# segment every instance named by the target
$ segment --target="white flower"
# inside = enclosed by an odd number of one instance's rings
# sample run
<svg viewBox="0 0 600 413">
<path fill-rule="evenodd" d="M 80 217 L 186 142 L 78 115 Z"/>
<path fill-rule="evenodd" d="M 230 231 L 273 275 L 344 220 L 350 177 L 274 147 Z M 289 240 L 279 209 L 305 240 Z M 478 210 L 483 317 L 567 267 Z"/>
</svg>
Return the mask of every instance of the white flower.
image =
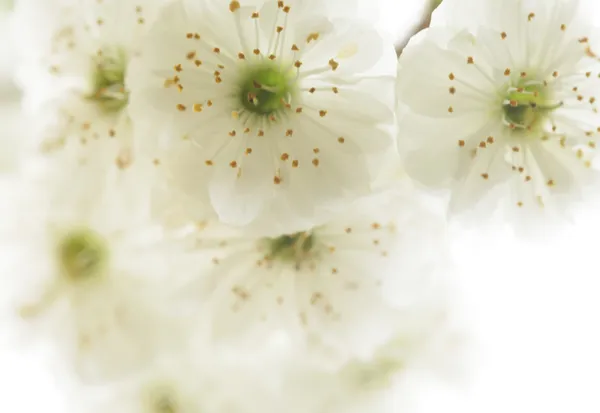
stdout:
<svg viewBox="0 0 600 413">
<path fill-rule="evenodd" d="M 217 349 L 210 349 L 200 346 L 190 355 L 183 354 L 175 359 L 171 359 L 126 382 L 116 383 L 95 398 L 88 389 L 84 388 L 77 392 L 78 404 L 75 409 L 93 413 L 109 411 L 116 413 L 154 413 L 221 412 L 254 413 L 283 411 L 293 413 L 320 412 L 371 412 L 396 411 L 382 408 L 379 402 L 385 398 L 385 393 L 378 390 L 389 390 L 389 386 L 374 388 L 360 379 L 356 380 L 344 369 L 338 370 L 325 368 L 306 359 L 303 354 L 289 349 L 264 348 L 259 353 L 251 355 L 238 351 L 227 354 Z"/>
<path fill-rule="evenodd" d="M 194 243 L 199 259 L 210 266 L 199 264 L 196 277 L 187 282 L 181 282 L 185 297 L 182 302 L 194 301 L 200 306 L 197 312 L 202 331 L 221 345 L 260 346 L 273 333 L 281 331 L 290 336 L 292 341 L 314 353 L 317 358 L 336 365 L 354 356 L 369 357 L 374 348 L 396 331 L 390 327 L 398 316 L 398 306 L 410 306 L 406 301 L 414 291 L 414 287 L 428 282 L 433 265 L 443 253 L 443 229 L 436 216 L 412 197 L 387 193 L 356 204 L 347 212 L 328 224 L 296 233 L 270 237 L 258 237 L 211 221 L 198 223 Z"/>
<path fill-rule="evenodd" d="M 138 124 L 157 130 L 167 125 L 170 131 L 153 150 L 159 150 L 159 159 L 172 176 L 172 188 L 196 199 L 209 198 L 221 220 L 234 225 L 248 224 L 276 203 L 287 210 L 287 221 L 297 216 L 314 219 L 319 208 L 330 207 L 369 192 L 373 172 L 368 169 L 367 154 L 382 154 L 390 148 L 394 120 L 391 90 L 395 75 L 394 48 L 370 28 L 352 21 L 331 19 L 318 14 L 317 1 L 241 1 L 219 2 L 181 0 L 166 7 L 147 38 L 142 57 L 135 67 L 139 76 L 132 85 L 132 116 Z M 151 134 L 143 133 L 138 140 L 152 148 Z"/>
<path fill-rule="evenodd" d="M 296 412 L 319 411 L 315 407 L 322 403 L 328 396 L 325 388 L 319 388 L 319 384 L 325 384 L 330 388 L 338 382 L 334 374 L 328 374 L 313 366 L 302 365 L 297 354 L 274 355 L 262 350 L 260 355 L 249 355 L 239 352 L 228 355 L 217 349 L 208 349 L 201 346 L 191 354 L 186 353 L 166 361 L 136 377 L 121 383 L 115 383 L 105 395 L 90 397 L 89 391 L 78 392 L 81 410 L 93 412 L 110 411 L 117 413 L 163 413 L 220 412 L 257 413 L 267 411 L 285 411 Z M 301 380 L 312 375 L 313 381 Z M 311 397 L 306 397 L 309 389 L 313 390 Z M 321 376 L 319 383 L 314 382 Z"/>
<path fill-rule="evenodd" d="M 394 335 L 374 352 L 372 358 L 353 360 L 342 368 L 341 373 L 349 385 L 359 389 L 385 389 L 398 377 L 417 370 L 429 370 L 438 375 L 446 373 L 453 374 L 460 373 L 464 366 L 460 365 L 467 341 L 463 321 L 459 315 L 459 309 L 449 287 L 430 284 L 426 286 L 427 291 L 414 295 L 416 300 L 406 307 L 404 312 L 397 316 Z M 441 273 L 448 269 L 440 269 Z M 439 276 L 436 281 L 440 281 Z"/>
<path fill-rule="evenodd" d="M 18 3 L 13 19 L 14 37 L 19 38 L 18 50 L 20 55 L 17 78 L 24 91 L 26 106 L 34 117 L 45 151 L 63 146 L 66 140 L 73 139 L 84 142 L 92 139 L 117 137 L 125 141 L 131 138 L 131 127 L 126 110 L 129 97 L 126 81 L 129 71 L 129 61 L 139 53 L 140 40 L 146 32 L 163 0 L 136 1 L 132 0 L 81 0 L 25 0 Z M 44 116 L 44 121 L 40 121 L 40 115 Z"/>
<path fill-rule="evenodd" d="M 283 411 L 293 413 L 318 412 L 334 412 L 337 406 L 357 399 L 334 372 L 328 372 L 315 366 L 301 365 L 301 357 L 289 357 L 285 359 L 265 357 L 251 359 L 238 357 L 234 360 L 221 357 L 217 354 L 205 354 L 200 362 L 194 357 L 167 364 L 127 383 L 120 383 L 110 387 L 110 391 L 99 397 L 90 397 L 88 388 L 78 392 L 79 409 L 93 413 L 109 411 L 116 413 L 177 413 L 200 412 L 214 413 L 221 412 L 252 413 Z"/>
<path fill-rule="evenodd" d="M 148 365 L 156 358 L 184 346 L 185 332 L 179 329 L 179 321 L 169 312 L 168 297 L 170 273 L 184 271 L 187 267 L 175 244 L 170 244 L 162 229 L 149 220 L 148 184 L 145 171 L 130 168 L 124 171 L 110 161 L 118 155 L 118 145 L 113 141 L 95 141 L 90 143 L 88 156 L 77 156 L 69 150 L 60 153 L 66 155 L 61 159 L 52 159 L 25 176 L 19 186 L 24 192 L 12 195 L 14 207 L 19 211 L 12 214 L 12 227 L 2 233 L 3 294 L 7 294 L 10 313 L 15 315 L 15 332 L 22 331 L 25 325 L 29 336 L 46 340 L 71 363 L 77 372 L 86 380 L 116 379 Z M 81 149 L 74 141 L 68 148 Z"/>
<path fill-rule="evenodd" d="M 108 392 L 94 398 L 86 388 L 76 393 L 81 404 L 76 409 L 90 412 L 141 413 L 231 412 L 246 413 L 280 411 L 293 412 L 371 412 L 397 411 L 384 403 L 392 391 L 393 381 L 413 363 L 414 353 L 427 352 L 433 337 L 447 330 L 445 316 L 440 309 L 446 306 L 430 303 L 419 323 L 416 318 L 407 324 L 402 320 L 402 332 L 379 348 L 376 353 L 363 359 L 353 359 L 338 368 L 332 368 L 310 358 L 292 342 L 269 343 L 250 354 L 237 347 L 229 349 L 202 341 L 188 353 L 181 353 L 153 366 L 137 376 L 110 387 Z"/>
<path fill-rule="evenodd" d="M 581 197 L 583 188 L 595 175 L 591 167 L 591 158 L 600 130 L 600 117 L 597 112 L 600 69 L 597 40 L 599 35 L 593 28 L 583 2 L 554 0 L 524 1 L 520 0 L 494 1 L 445 0 L 433 17 L 432 28 L 414 38 L 400 59 L 398 91 L 401 112 L 407 106 L 409 110 L 400 122 L 402 133 L 401 150 L 405 153 L 408 172 L 426 185 L 451 187 L 452 191 L 451 209 L 455 212 L 461 212 L 484 199 L 491 203 L 491 189 L 506 200 L 510 213 L 538 212 L 545 206 L 551 212 L 559 212 L 569 203 Z"/>
</svg>

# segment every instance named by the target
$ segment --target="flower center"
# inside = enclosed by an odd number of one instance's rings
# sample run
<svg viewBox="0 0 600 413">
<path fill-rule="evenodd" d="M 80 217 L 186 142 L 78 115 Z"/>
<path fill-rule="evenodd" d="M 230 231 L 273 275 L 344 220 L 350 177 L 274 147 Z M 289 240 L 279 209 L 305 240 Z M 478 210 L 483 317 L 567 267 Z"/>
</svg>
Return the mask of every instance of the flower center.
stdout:
<svg viewBox="0 0 600 413">
<path fill-rule="evenodd" d="M 244 109 L 252 113 L 260 115 L 268 116 L 284 109 L 290 102 L 294 93 L 294 79 L 291 75 L 294 73 L 282 69 L 279 64 L 273 63 L 262 63 L 258 65 L 252 65 L 248 67 L 247 72 L 242 75 L 240 85 L 240 94 L 239 98 Z"/>
<path fill-rule="evenodd" d="M 309 232 L 300 232 L 290 235 L 285 235 L 274 238 L 267 239 L 267 248 L 269 260 L 275 260 L 299 263 L 313 252 L 316 244 L 314 234 Z"/>
<path fill-rule="evenodd" d="M 106 261 L 106 243 L 98 234 L 88 229 L 79 229 L 71 232 L 64 237 L 59 244 L 58 251 L 58 256 L 59 262 L 63 270 L 63 274 L 71 281 L 78 281 L 96 276 L 99 272 Z"/>
<path fill-rule="evenodd" d="M 110 113 L 115 113 L 120 111 L 127 105 L 129 95 L 125 88 L 125 79 L 127 63 L 127 57 L 124 51 L 119 50 L 109 51 L 100 50 L 94 60 L 95 69 L 92 78 L 92 93 L 86 97 L 97 104 L 103 112 Z"/>
<path fill-rule="evenodd" d="M 163 396 L 159 398 L 155 401 L 153 413 L 177 413 L 179 410 L 175 402 L 172 398 L 167 395 L 163 395 Z"/>
<path fill-rule="evenodd" d="M 173 386 L 166 382 L 164 383 L 154 383 L 151 387 L 146 389 L 143 402 L 144 404 L 144 412 L 153 413 L 180 413 L 184 410 L 180 404 L 180 396 Z"/>
<path fill-rule="evenodd" d="M 543 122 L 546 118 L 548 113 L 562 106 L 562 102 L 556 102 L 548 94 L 547 86 L 532 82 L 525 82 L 517 88 L 511 87 L 509 89 L 503 105 L 505 123 L 512 129 L 516 131 L 528 130 L 529 131 L 540 127 Z"/>
<path fill-rule="evenodd" d="M 402 360 L 392 357 L 377 357 L 370 362 L 353 361 L 347 364 L 342 372 L 356 384 L 362 387 L 367 387 L 372 389 L 383 388 L 389 385 L 395 374 L 402 370 L 405 366 Z"/>
</svg>

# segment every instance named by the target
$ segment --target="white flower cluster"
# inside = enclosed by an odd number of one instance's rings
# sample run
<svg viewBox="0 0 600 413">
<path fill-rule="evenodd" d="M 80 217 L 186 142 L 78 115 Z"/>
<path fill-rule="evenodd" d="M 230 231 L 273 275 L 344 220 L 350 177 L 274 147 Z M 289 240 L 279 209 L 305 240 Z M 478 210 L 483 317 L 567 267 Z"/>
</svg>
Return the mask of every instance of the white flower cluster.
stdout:
<svg viewBox="0 0 600 413">
<path fill-rule="evenodd" d="M 2 316 L 13 331 L 23 331 L 30 343 L 43 343 L 79 383 L 77 411 L 122 413 L 374 412 L 373 396 L 392 387 L 398 376 L 414 366 L 439 366 L 458 356 L 454 346 L 460 342 L 450 290 L 444 215 L 420 189 L 446 188 L 451 194 L 449 212 L 458 213 L 498 198 L 499 189 L 510 186 L 501 196 L 519 214 L 534 217 L 581 196 L 584 185 L 594 178 L 591 158 L 600 126 L 595 92 L 600 86 L 600 37 L 586 21 L 584 0 L 445 0 L 433 16 L 430 28 L 413 37 L 398 61 L 392 40 L 378 32 L 372 20 L 359 18 L 356 2 L 345 0 L 17 0 L 12 18 L 18 53 L 17 80 L 24 93 L 23 107 L 31 125 L 19 169 L 4 179 L 2 238 Z M 111 384 L 110 391 L 95 395 L 87 386 Z"/>
</svg>

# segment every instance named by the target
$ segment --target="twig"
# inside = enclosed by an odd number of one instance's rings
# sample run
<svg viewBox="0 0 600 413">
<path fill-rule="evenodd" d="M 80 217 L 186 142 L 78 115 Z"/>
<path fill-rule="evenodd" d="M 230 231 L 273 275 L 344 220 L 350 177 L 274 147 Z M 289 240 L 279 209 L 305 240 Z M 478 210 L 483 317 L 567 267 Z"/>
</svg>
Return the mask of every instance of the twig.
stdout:
<svg viewBox="0 0 600 413">
<path fill-rule="evenodd" d="M 442 0 L 427 0 L 428 4 L 425 8 L 421 19 L 419 22 L 410 33 L 410 35 L 408 36 L 399 43 L 396 49 L 398 56 L 400 55 L 412 37 L 421 31 L 429 27 L 431 21 L 431 17 L 434 10 L 441 4 Z"/>
</svg>

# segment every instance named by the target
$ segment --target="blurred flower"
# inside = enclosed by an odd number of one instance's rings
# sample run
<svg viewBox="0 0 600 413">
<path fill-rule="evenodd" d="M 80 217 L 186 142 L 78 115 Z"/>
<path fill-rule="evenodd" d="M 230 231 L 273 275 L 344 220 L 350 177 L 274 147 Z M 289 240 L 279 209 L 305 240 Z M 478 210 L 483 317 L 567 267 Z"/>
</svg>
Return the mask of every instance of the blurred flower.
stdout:
<svg viewBox="0 0 600 413">
<path fill-rule="evenodd" d="M 14 0 L 0 0 L 0 10 L 11 10 L 14 6 Z"/>
<path fill-rule="evenodd" d="M 415 288 L 428 285 L 445 253 L 444 227 L 436 215 L 409 194 L 401 195 L 390 192 L 359 202 L 342 215 L 327 224 L 300 232 L 272 237 L 258 237 L 210 221 L 197 224 L 194 247 L 204 265 L 198 264 L 195 276 L 187 282 L 182 282 L 185 297 L 198 305 L 199 324 L 217 343 L 260 347 L 266 338 L 278 330 L 288 334 L 292 341 L 314 352 L 317 359 L 336 365 L 354 356 L 369 357 L 374 348 L 395 332 L 394 324 L 399 312 L 397 305 L 418 300 Z M 406 311 L 418 320 L 421 313 L 408 305 Z M 427 245 L 427 249 L 419 250 L 421 245 Z"/>
<path fill-rule="evenodd" d="M 239 356 L 231 358 L 221 356 L 218 352 L 198 354 L 191 361 L 167 363 L 130 382 L 115 384 L 104 397 L 89 397 L 85 390 L 78 392 L 78 408 L 92 413 L 110 411 L 116 413 L 163 413 L 218 412 L 253 413 L 282 411 L 294 413 L 317 412 L 343 412 L 364 398 L 365 394 L 347 385 L 337 372 L 319 368 L 306 362 L 301 357 L 283 358 L 265 354 L 260 357 Z"/>
<path fill-rule="evenodd" d="M 165 0 L 153 0 L 141 2 L 130 0 L 79 1 L 69 0 L 23 0 L 18 3 L 13 18 L 14 36 L 19 38 L 18 50 L 19 54 L 17 79 L 24 92 L 26 105 L 32 117 L 36 118 L 36 128 L 44 150 L 53 150 L 61 147 L 70 139 L 78 140 L 83 144 L 92 139 L 105 139 L 118 138 L 127 143 L 131 136 L 131 125 L 127 113 L 129 94 L 126 83 L 130 59 L 139 53 L 139 43 L 147 28 L 151 24 L 157 9 Z"/>
<path fill-rule="evenodd" d="M 292 413 L 382 411 L 395 379 L 415 366 L 455 360 L 452 318 L 445 281 L 450 265 L 442 213 L 416 191 L 403 170 L 395 144 L 397 129 L 395 91 L 398 64 L 392 41 L 373 21 L 380 8 L 364 0 L 19 0 L 11 20 L 12 37 L 17 40 L 16 75 L 30 128 L 17 127 L 14 134 L 25 147 L 17 169 L 3 158 L 0 167 L 17 173 L 1 175 L 0 253 L 0 317 L 11 333 L 44 350 L 68 378 L 80 385 L 70 401 L 92 402 L 76 411 L 125 413 L 268 412 Z M 400 79 L 400 92 L 411 87 Z"/>
<path fill-rule="evenodd" d="M 181 354 L 157 364 L 143 373 L 125 382 L 116 383 L 100 397 L 91 397 L 89 389 L 77 390 L 77 411 L 125 413 L 182 413 L 199 411 L 214 412 L 229 411 L 239 413 L 256 413 L 268 411 L 283 411 L 295 413 L 316 412 L 340 413 L 345 412 L 396 412 L 398 403 L 385 403 L 394 397 L 394 381 L 412 363 L 407 356 L 410 341 L 397 338 L 381 347 L 373 357 L 352 360 L 340 368 L 332 368 L 314 362 L 303 353 L 285 344 L 271 344 L 252 354 L 245 353 L 238 348 L 231 352 L 225 351 L 221 348 L 201 345 L 191 354 Z M 426 321 L 418 329 L 434 336 L 438 328 L 444 329 L 444 323 Z M 412 340 L 412 345 L 428 347 L 431 337 L 422 341 L 423 334 Z"/>
<path fill-rule="evenodd" d="M 86 148 L 91 156 L 76 155 L 81 149 L 76 141 L 66 146 L 63 158 L 35 168 L 19 179 L 18 191 L 3 207 L 9 214 L 11 223 L 3 225 L 2 240 L 3 308 L 14 322 L 15 332 L 24 331 L 34 340 L 48 340 L 83 379 L 95 381 L 120 378 L 146 366 L 162 353 L 172 351 L 184 345 L 187 330 L 178 330 L 181 321 L 170 314 L 168 302 L 169 276 L 180 265 L 185 268 L 184 252 L 169 240 L 162 229 L 148 218 L 147 178 L 142 170 L 128 169 L 124 171 L 110 161 L 118 155 L 118 145 L 113 141 L 97 141 Z"/>
</svg>

